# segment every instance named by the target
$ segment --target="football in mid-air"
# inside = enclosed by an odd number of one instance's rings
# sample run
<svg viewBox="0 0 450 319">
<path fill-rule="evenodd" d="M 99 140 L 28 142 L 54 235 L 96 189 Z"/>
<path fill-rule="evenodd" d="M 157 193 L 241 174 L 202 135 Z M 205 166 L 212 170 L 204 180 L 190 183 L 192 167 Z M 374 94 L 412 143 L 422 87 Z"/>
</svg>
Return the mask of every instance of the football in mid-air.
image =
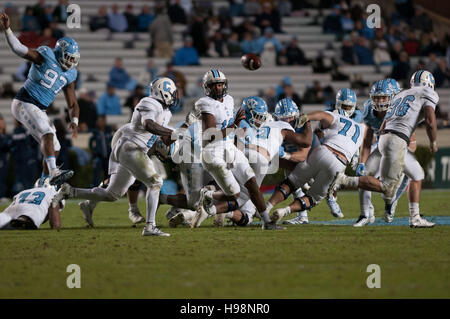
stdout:
<svg viewBox="0 0 450 319">
<path fill-rule="evenodd" d="M 256 54 L 250 53 L 248 54 L 246 54 L 241 57 L 241 62 L 244 68 L 245 68 L 252 71 L 255 70 L 259 69 L 261 66 L 261 60 Z"/>
</svg>

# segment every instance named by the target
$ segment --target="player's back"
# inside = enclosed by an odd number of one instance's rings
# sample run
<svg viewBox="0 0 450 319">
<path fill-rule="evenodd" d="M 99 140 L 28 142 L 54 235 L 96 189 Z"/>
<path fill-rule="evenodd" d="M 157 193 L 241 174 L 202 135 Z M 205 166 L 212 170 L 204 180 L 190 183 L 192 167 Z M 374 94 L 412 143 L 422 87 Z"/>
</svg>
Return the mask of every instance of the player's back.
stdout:
<svg viewBox="0 0 450 319">
<path fill-rule="evenodd" d="M 28 74 L 28 77 L 23 88 L 26 92 L 19 91 L 17 97 L 19 100 L 23 100 L 27 92 L 33 98 L 39 108 L 47 108 L 54 100 L 56 95 L 66 86 L 76 80 L 77 74 L 77 69 L 72 69 L 65 71 L 62 69 L 54 54 L 53 50 L 46 46 L 40 46 L 37 50 L 43 58 L 43 61 L 40 65 L 33 63 Z M 33 101 L 29 101 L 25 100 L 25 102 L 35 102 Z"/>
<path fill-rule="evenodd" d="M 145 97 L 135 106 L 130 123 L 125 125 L 121 128 L 122 132 L 121 136 L 130 140 L 146 151 L 151 147 L 158 136 L 147 131 L 144 126 L 145 120 L 149 119 L 162 126 L 167 126 L 171 118 L 171 113 L 168 109 L 164 109 L 162 105 L 156 100 L 150 97 Z"/>
<path fill-rule="evenodd" d="M 343 115 L 332 112 L 326 112 L 333 116 L 334 118 L 333 122 L 330 127 L 324 129 L 324 135 L 322 144 L 327 145 L 345 155 L 348 162 L 350 162 L 353 156 L 359 148 L 362 143 L 364 134 L 365 127 L 364 124 L 357 122 Z"/>
<path fill-rule="evenodd" d="M 439 100 L 438 94 L 430 87 L 422 86 L 416 86 L 409 89 L 404 90 L 396 95 L 391 108 L 385 117 L 386 123 L 385 130 L 390 131 L 394 131 L 405 136 L 408 140 L 415 129 L 417 125 L 423 118 L 423 112 L 421 112 L 424 106 L 431 106 L 434 110 Z"/>
</svg>

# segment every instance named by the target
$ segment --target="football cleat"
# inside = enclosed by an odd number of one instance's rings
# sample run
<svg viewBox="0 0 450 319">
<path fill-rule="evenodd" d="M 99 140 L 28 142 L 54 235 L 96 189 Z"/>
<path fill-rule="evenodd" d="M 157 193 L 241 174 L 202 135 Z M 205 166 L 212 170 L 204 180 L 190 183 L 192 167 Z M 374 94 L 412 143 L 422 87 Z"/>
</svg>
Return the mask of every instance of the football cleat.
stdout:
<svg viewBox="0 0 450 319">
<path fill-rule="evenodd" d="M 94 227 L 94 224 L 92 218 L 93 211 L 95 207 L 95 206 L 92 205 L 89 200 L 85 200 L 87 201 L 80 202 L 79 205 L 79 206 L 82 211 L 84 219 L 88 224 L 89 227 Z"/>
<path fill-rule="evenodd" d="M 415 216 L 410 218 L 409 224 L 411 228 L 430 228 L 435 226 L 435 224 L 426 220 L 419 215 L 417 215 Z"/>
<path fill-rule="evenodd" d="M 205 220 L 210 216 L 205 210 L 203 207 L 203 205 L 199 205 L 197 208 L 196 212 L 191 222 L 190 227 L 193 228 L 199 227 L 201 223 Z"/>
<path fill-rule="evenodd" d="M 353 224 L 353 227 L 362 227 L 368 224 L 370 219 L 365 216 L 360 216 L 356 222 L 357 223 Z"/>
<path fill-rule="evenodd" d="M 179 225 L 186 225 L 186 222 L 184 214 L 181 211 L 174 216 L 170 218 L 168 223 L 169 227 L 174 228 L 175 228 Z M 189 227 L 189 224 L 188 225 Z"/>
<path fill-rule="evenodd" d="M 287 207 L 283 208 L 280 208 L 275 210 L 270 218 L 271 218 L 272 222 L 277 223 L 285 216 L 289 213 L 288 212 Z"/>
<path fill-rule="evenodd" d="M 179 213 L 181 211 L 177 208 L 175 207 L 171 207 L 166 211 L 165 216 L 168 220 L 169 220 Z"/>
<path fill-rule="evenodd" d="M 286 228 L 286 227 L 281 226 L 272 221 L 272 222 L 267 223 L 263 223 L 262 225 L 262 229 L 265 230 L 285 230 Z"/>
<path fill-rule="evenodd" d="M 295 225 L 307 224 L 309 223 L 307 215 L 306 217 L 300 216 L 298 215 L 292 219 L 286 220 L 282 222 L 282 224 Z"/>
<path fill-rule="evenodd" d="M 71 178 L 74 174 L 75 173 L 71 170 L 62 170 L 56 169 L 52 175 L 51 173 L 50 180 L 50 185 L 54 185 L 59 187 L 60 185 L 64 183 Z"/>
<path fill-rule="evenodd" d="M 128 213 L 129 211 L 129 218 L 133 224 L 137 224 L 140 223 L 145 222 L 145 218 L 143 217 L 139 211 L 133 211 L 133 210 L 129 208 Z"/>
<path fill-rule="evenodd" d="M 170 235 L 170 234 L 162 232 L 158 227 L 152 224 L 147 224 L 144 228 L 142 234 L 142 236 L 158 236 L 169 237 Z"/>
<path fill-rule="evenodd" d="M 331 210 L 330 212 L 334 218 L 343 218 L 344 216 L 336 199 L 334 196 L 329 196 L 331 197 L 327 197 L 326 201 Z"/>
<path fill-rule="evenodd" d="M 209 188 L 205 187 L 200 190 L 200 197 L 197 205 L 197 209 L 201 206 L 202 206 L 205 212 L 209 215 L 214 215 L 210 210 L 213 204 L 212 200 L 206 196 L 206 193 L 211 191 Z"/>
<path fill-rule="evenodd" d="M 334 196 L 333 194 L 341 188 L 344 183 L 346 177 L 344 173 L 340 172 L 338 173 L 337 173 L 335 178 L 329 187 L 327 196 L 328 198 Z"/>
</svg>

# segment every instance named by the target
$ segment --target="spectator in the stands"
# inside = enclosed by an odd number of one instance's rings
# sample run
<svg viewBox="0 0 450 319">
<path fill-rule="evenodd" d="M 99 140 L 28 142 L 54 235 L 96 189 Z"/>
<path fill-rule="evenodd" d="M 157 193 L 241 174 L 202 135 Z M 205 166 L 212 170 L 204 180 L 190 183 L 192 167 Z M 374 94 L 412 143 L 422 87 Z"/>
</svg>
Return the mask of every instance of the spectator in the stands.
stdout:
<svg viewBox="0 0 450 319">
<path fill-rule="evenodd" d="M 31 61 L 25 61 L 21 63 L 16 71 L 12 76 L 14 81 L 21 82 L 25 82 L 27 78 L 29 71 L 31 67 Z"/>
<path fill-rule="evenodd" d="M 261 96 L 263 97 L 266 102 L 268 107 L 269 113 L 273 113 L 275 110 L 276 105 L 278 100 L 277 99 L 275 95 L 275 90 L 273 87 L 269 87 L 265 92 L 262 92 Z"/>
<path fill-rule="evenodd" d="M 263 10 L 261 14 L 257 15 L 256 19 L 255 24 L 260 28 L 261 32 L 266 29 L 266 28 L 271 27 L 275 33 L 278 33 L 282 32 L 281 29 L 281 19 L 279 13 L 277 9 L 272 7 L 271 3 L 267 2 L 263 2 Z"/>
<path fill-rule="evenodd" d="M 369 27 L 367 24 L 365 19 L 362 19 L 355 22 L 355 29 L 359 35 L 369 40 L 373 39 L 375 34 L 374 28 Z"/>
<path fill-rule="evenodd" d="M 117 57 L 115 60 L 115 64 L 114 65 L 110 71 L 109 76 L 109 83 L 116 88 L 121 89 L 130 90 L 128 91 L 134 90 L 135 87 L 137 83 L 137 81 L 130 76 L 127 72 L 123 66 L 123 62 L 121 57 Z"/>
<path fill-rule="evenodd" d="M 276 64 L 279 66 L 287 66 L 288 64 L 287 52 L 287 48 L 285 47 L 284 47 L 277 53 L 276 58 Z"/>
<path fill-rule="evenodd" d="M 93 160 L 93 179 L 92 184 L 93 186 L 97 185 L 108 176 L 109 157 L 111 153 L 111 143 L 113 135 L 113 132 L 110 126 L 106 124 L 106 116 L 99 116 L 97 120 L 96 128 L 92 131 L 92 135 L 89 141 L 89 147 L 91 151 Z"/>
<path fill-rule="evenodd" d="M 284 93 L 284 87 L 287 85 L 292 85 L 292 82 L 290 77 L 289 76 L 285 76 L 280 82 L 275 89 L 275 96 L 278 102 L 279 98 L 279 96 Z"/>
<path fill-rule="evenodd" d="M 138 104 L 140 100 L 146 96 L 144 91 L 144 87 L 141 85 L 137 85 L 135 89 L 127 98 L 124 104 L 124 106 L 130 108 L 131 112 L 135 111 L 134 110 L 134 107 Z"/>
<path fill-rule="evenodd" d="M 286 50 L 287 50 L 286 54 L 288 59 L 288 65 L 306 65 L 308 62 L 303 51 L 298 45 L 298 40 L 296 36 L 293 36 L 290 41 L 288 45 Z"/>
<path fill-rule="evenodd" d="M 274 45 L 272 41 L 268 41 L 264 43 L 264 48 L 261 54 L 261 61 L 262 65 L 269 66 L 273 66 L 276 64 L 277 58 L 277 54 L 281 49 L 277 52 Z"/>
<path fill-rule="evenodd" d="M 56 21 L 52 21 L 49 26 L 50 30 L 51 28 L 51 33 L 52 37 L 56 39 L 56 41 L 65 36 L 65 35 L 64 31 L 59 28 L 58 29 L 58 25 Z"/>
<path fill-rule="evenodd" d="M 0 200 L 6 197 L 6 183 L 9 170 L 9 152 L 12 144 L 12 140 L 10 135 L 6 133 L 6 123 L 2 115 L 0 113 Z"/>
<path fill-rule="evenodd" d="M 354 47 L 352 42 L 350 36 L 346 35 L 343 39 L 341 50 L 340 59 L 344 63 L 353 65 L 356 64 L 356 58 L 354 50 Z"/>
<path fill-rule="evenodd" d="M 411 27 L 417 30 L 420 30 L 426 33 L 429 33 L 433 31 L 433 22 L 431 18 L 426 14 L 423 7 L 421 6 L 416 6 L 415 10 L 415 14 L 411 19 Z"/>
<path fill-rule="evenodd" d="M 33 8 L 31 7 L 27 7 L 24 15 L 22 18 L 22 31 L 36 31 L 40 30 L 40 25 L 37 19 L 33 14 Z"/>
<path fill-rule="evenodd" d="M 373 58 L 375 65 L 380 66 L 387 65 L 391 65 L 391 58 L 388 49 L 387 43 L 384 41 L 379 41 L 378 43 L 378 47 L 375 49 L 373 54 Z"/>
<path fill-rule="evenodd" d="M 107 85 L 107 91 L 103 93 L 100 97 L 97 102 L 97 115 L 118 115 L 122 114 L 122 111 L 119 96 L 115 92 L 115 87 L 109 83 Z"/>
<path fill-rule="evenodd" d="M 446 87 L 450 87 L 450 70 L 447 66 L 446 60 L 442 58 L 439 62 L 438 67 L 433 71 L 433 75 L 435 79 L 435 87 L 437 88 Z"/>
<path fill-rule="evenodd" d="M 424 69 L 427 70 L 431 70 L 431 72 L 438 68 L 439 62 L 435 53 L 430 53 L 428 56 L 428 62 L 425 64 Z M 419 61 L 420 63 L 420 60 Z"/>
<path fill-rule="evenodd" d="M 113 32 L 124 32 L 127 30 L 128 26 L 127 20 L 124 14 L 120 12 L 119 13 L 119 8 L 117 4 L 113 4 L 112 6 L 112 10 L 113 11 L 108 14 L 108 25 L 109 29 Z"/>
<path fill-rule="evenodd" d="M 250 32 L 245 32 L 244 35 L 244 37 L 240 44 L 240 47 L 243 54 L 252 53 L 259 53 L 257 40 L 256 40 Z"/>
<path fill-rule="evenodd" d="M 2 85 L 1 89 L 0 87 L 0 97 L 3 98 L 14 98 L 17 93 L 16 90 L 14 90 L 13 84 L 10 82 L 5 82 Z"/>
<path fill-rule="evenodd" d="M 148 85 L 157 77 L 158 73 L 158 68 L 155 64 L 153 60 L 154 59 L 149 59 L 147 64 L 144 70 L 140 73 L 139 80 L 138 82 L 146 86 Z"/>
<path fill-rule="evenodd" d="M 400 54 L 403 50 L 403 45 L 400 41 L 396 41 L 392 47 L 391 51 L 390 49 L 391 60 L 394 62 L 399 61 L 400 59 Z"/>
<path fill-rule="evenodd" d="M 211 38 L 210 41 L 210 48 L 208 51 L 209 55 L 215 57 L 223 57 L 227 54 L 225 46 L 225 41 L 223 33 L 219 30 L 217 30 Z"/>
<path fill-rule="evenodd" d="M 189 90 L 188 96 L 192 98 L 198 98 L 204 96 L 203 80 L 201 76 L 200 78 L 198 78 L 194 87 Z"/>
<path fill-rule="evenodd" d="M 326 33 L 340 33 L 341 31 L 341 11 L 340 4 L 339 6 L 338 4 L 333 7 L 333 11 L 324 19 L 323 26 L 323 32 Z"/>
<path fill-rule="evenodd" d="M 308 87 L 304 94 L 303 98 L 303 102 L 306 104 L 317 104 L 324 103 L 325 100 L 324 91 L 319 81 L 314 81 L 312 86 Z"/>
<path fill-rule="evenodd" d="M 255 16 L 261 13 L 262 9 L 261 4 L 257 1 L 259 0 L 246 0 L 244 4 L 244 9 L 243 9 L 245 17 L 246 16 Z"/>
<path fill-rule="evenodd" d="M 230 57 L 240 57 L 242 54 L 241 46 L 239 42 L 239 37 L 237 33 L 235 32 L 233 32 L 227 40 L 227 46 L 228 52 Z"/>
<path fill-rule="evenodd" d="M 230 0 L 229 3 L 229 13 L 230 17 L 243 16 L 244 12 L 244 0 Z"/>
<path fill-rule="evenodd" d="M 124 14 L 125 17 L 127 22 L 127 27 L 126 31 L 129 32 L 136 32 L 138 28 L 138 18 L 133 12 L 133 6 L 130 2 L 129 4 L 127 4 Z"/>
<path fill-rule="evenodd" d="M 292 85 L 285 85 L 284 88 L 284 93 L 281 94 L 279 98 L 280 100 L 284 98 L 289 98 L 295 102 L 299 107 L 300 105 L 301 107 L 302 103 L 300 96 L 294 90 Z"/>
<path fill-rule="evenodd" d="M 193 38 L 193 46 L 197 49 L 199 56 L 207 56 L 208 47 L 207 40 L 207 33 L 208 33 L 206 20 L 201 15 L 193 13 L 195 14 L 191 18 L 191 22 L 189 28 L 191 37 Z"/>
<path fill-rule="evenodd" d="M 367 39 L 361 36 L 358 39 L 357 43 L 354 47 L 353 49 L 357 58 L 358 64 L 361 65 L 373 65 L 374 63 L 372 51 L 368 48 L 368 44 Z"/>
<path fill-rule="evenodd" d="M 388 31 L 387 34 L 384 35 L 387 40 L 388 40 L 390 45 L 392 46 L 398 41 L 400 41 L 402 43 L 406 38 L 406 37 L 398 25 L 393 24 L 393 25 L 390 26 Z"/>
<path fill-rule="evenodd" d="M 282 47 L 280 43 L 274 36 L 274 30 L 270 27 L 268 27 L 264 29 L 264 35 L 260 37 L 257 41 L 258 50 L 257 53 L 260 54 L 264 51 L 265 45 L 267 42 L 271 42 L 274 46 L 276 52 L 279 52 L 281 48 Z"/>
<path fill-rule="evenodd" d="M 279 0 L 277 4 L 280 16 L 290 16 L 292 12 L 292 5 L 291 1 L 287 0 Z"/>
<path fill-rule="evenodd" d="M 152 50 L 154 56 L 158 57 L 171 58 L 173 54 L 172 49 L 173 38 L 172 25 L 170 20 L 165 10 L 164 5 L 155 5 L 156 18 L 152 22 L 149 27 L 149 31 L 152 43 Z"/>
<path fill-rule="evenodd" d="M 54 20 L 53 13 L 53 8 L 50 4 L 46 4 L 44 7 L 44 9 L 43 13 L 36 16 L 40 25 L 41 30 L 46 28 L 49 26 L 50 22 Z"/>
<path fill-rule="evenodd" d="M 328 73 L 330 70 L 331 72 L 331 67 L 326 65 L 325 63 L 325 59 L 324 55 L 323 50 L 319 50 L 319 51 L 315 58 L 313 59 L 312 64 L 313 72 L 316 73 Z"/>
<path fill-rule="evenodd" d="M 403 43 L 404 49 L 409 56 L 415 56 L 418 54 L 419 50 L 419 45 L 420 45 L 418 41 L 415 33 L 414 30 L 411 29 L 408 33 L 408 37 Z"/>
<path fill-rule="evenodd" d="M 186 14 L 183 8 L 180 4 L 180 0 L 174 0 L 176 1 L 169 5 L 168 12 L 168 14 L 172 23 L 177 24 L 185 24 L 187 23 L 187 19 Z"/>
<path fill-rule="evenodd" d="M 101 29 L 109 29 L 109 18 L 107 12 L 107 10 L 105 6 L 100 6 L 98 9 L 97 15 L 91 17 L 89 25 L 91 31 L 95 31 Z"/>
<path fill-rule="evenodd" d="M 183 94 L 183 97 L 186 93 L 186 91 L 187 81 L 185 75 L 181 72 L 175 69 L 173 63 L 169 61 L 166 65 L 166 69 L 162 76 L 167 77 L 173 80 L 176 85 L 180 88 Z"/>
<path fill-rule="evenodd" d="M 5 3 L 4 11 L 3 12 L 7 14 L 10 18 L 10 26 L 11 30 L 13 30 L 17 31 L 22 30 L 22 17 L 17 7 L 10 2 Z"/>
<path fill-rule="evenodd" d="M 67 9 L 68 5 L 68 1 L 66 0 L 59 0 L 57 5 L 55 7 L 52 14 L 55 22 L 64 23 L 66 22 L 68 16 Z"/>
<path fill-rule="evenodd" d="M 199 65 L 199 59 L 197 51 L 192 45 L 193 40 L 191 36 L 186 36 L 184 39 L 184 45 L 176 51 L 173 60 L 173 64 L 176 65 L 180 66 L 191 65 Z"/>
<path fill-rule="evenodd" d="M 89 130 L 95 128 L 97 117 L 97 107 L 95 103 L 95 91 L 88 92 L 84 87 L 78 91 L 79 98 L 78 99 L 78 103 L 80 110 L 79 123 L 85 123 Z"/>
<path fill-rule="evenodd" d="M 355 25 L 354 22 L 351 17 L 351 12 L 349 11 L 344 11 L 340 18 L 341 27 L 341 31 L 345 34 L 352 32 L 352 29 L 353 31 Z"/>
<path fill-rule="evenodd" d="M 149 26 L 151 23 L 155 18 L 155 16 L 150 9 L 151 8 L 147 5 L 143 5 L 141 11 L 141 12 L 138 16 L 138 31 L 148 31 Z"/>
<path fill-rule="evenodd" d="M 391 74 L 390 77 L 395 79 L 398 81 L 404 81 L 409 80 L 408 77 L 410 72 L 410 68 L 409 57 L 406 51 L 402 51 L 399 56 L 399 61 L 395 64 Z"/>
<path fill-rule="evenodd" d="M 41 34 L 39 37 L 39 46 L 47 46 L 51 48 L 54 48 L 56 44 L 56 40 L 52 35 L 52 30 L 48 27 L 46 27 L 46 28 L 42 30 Z"/>
<path fill-rule="evenodd" d="M 422 33 L 421 38 L 419 53 L 419 55 L 424 56 L 429 54 L 430 53 L 434 53 L 438 55 L 445 55 L 446 48 L 445 43 L 441 44 L 441 43 L 435 34 L 431 33 Z"/>
</svg>

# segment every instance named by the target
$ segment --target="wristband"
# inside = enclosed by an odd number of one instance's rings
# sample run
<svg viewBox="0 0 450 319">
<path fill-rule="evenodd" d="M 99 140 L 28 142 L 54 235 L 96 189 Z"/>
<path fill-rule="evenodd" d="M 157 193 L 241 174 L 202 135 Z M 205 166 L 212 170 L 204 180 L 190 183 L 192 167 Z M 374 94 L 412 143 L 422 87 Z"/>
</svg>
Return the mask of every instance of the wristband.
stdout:
<svg viewBox="0 0 450 319">
<path fill-rule="evenodd" d="M 430 144 L 434 147 L 437 147 L 437 141 L 434 141 Z"/>
<path fill-rule="evenodd" d="M 4 31 L 6 35 L 10 35 L 13 34 L 12 30 L 9 28 Z"/>
<path fill-rule="evenodd" d="M 79 122 L 79 121 L 78 117 L 73 117 L 71 122 L 77 126 L 78 126 Z"/>
</svg>

